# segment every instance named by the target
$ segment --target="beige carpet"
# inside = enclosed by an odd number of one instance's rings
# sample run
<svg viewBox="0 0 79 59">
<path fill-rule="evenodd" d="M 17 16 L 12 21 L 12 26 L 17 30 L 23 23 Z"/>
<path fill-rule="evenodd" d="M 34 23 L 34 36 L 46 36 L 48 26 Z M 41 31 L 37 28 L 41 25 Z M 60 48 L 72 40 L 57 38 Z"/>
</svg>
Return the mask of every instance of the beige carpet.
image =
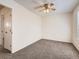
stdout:
<svg viewBox="0 0 79 59">
<path fill-rule="evenodd" d="M 64 43 L 55 41 L 47 40 L 41 40 L 37 42 L 19 51 L 13 54 L 7 53 L 0 53 L 0 59 L 79 59 L 79 53 L 73 45 L 69 43 Z"/>
</svg>

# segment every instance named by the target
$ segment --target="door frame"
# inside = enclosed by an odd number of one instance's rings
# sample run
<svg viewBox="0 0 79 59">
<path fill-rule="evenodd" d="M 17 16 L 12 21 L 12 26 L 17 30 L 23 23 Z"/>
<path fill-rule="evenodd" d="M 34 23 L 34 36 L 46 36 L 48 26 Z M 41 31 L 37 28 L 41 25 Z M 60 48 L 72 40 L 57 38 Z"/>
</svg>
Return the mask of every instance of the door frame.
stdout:
<svg viewBox="0 0 79 59">
<path fill-rule="evenodd" d="M 0 3 L 0 5 L 1 5 L 7 8 L 11 9 L 11 18 L 13 14 L 13 8 L 7 5 L 4 4 L 6 3 Z M 10 48 L 11 46 L 11 51 L 9 50 L 11 54 L 12 52 L 12 34 L 11 35 L 11 43 Z M 12 17 L 11 19 L 11 34 L 12 32 L 13 34 L 12 23 Z M 4 41 L 4 37 L 2 40 L 3 47 L 4 49 L 4 43 L 5 45 Z M 5 18 L 4 17 L 3 14 L 1 17 Z M 4 34 L 3 33 L 3 35 L 4 35 Z"/>
</svg>

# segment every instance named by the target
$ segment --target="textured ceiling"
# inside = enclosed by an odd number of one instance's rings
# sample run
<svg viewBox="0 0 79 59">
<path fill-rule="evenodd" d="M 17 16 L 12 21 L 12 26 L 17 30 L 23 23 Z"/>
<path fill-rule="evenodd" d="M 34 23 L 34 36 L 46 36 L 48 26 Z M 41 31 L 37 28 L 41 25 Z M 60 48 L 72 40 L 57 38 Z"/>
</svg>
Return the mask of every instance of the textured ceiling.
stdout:
<svg viewBox="0 0 79 59">
<path fill-rule="evenodd" d="M 26 8 L 35 13 L 41 15 L 43 15 L 43 13 L 38 11 L 39 10 L 35 10 L 34 8 L 42 3 L 47 2 L 45 1 L 52 2 L 54 3 L 56 7 L 56 11 L 54 12 L 52 12 L 52 14 L 55 13 L 65 13 L 72 12 L 72 10 L 76 7 L 79 2 L 79 0 L 15 0 L 16 2 L 22 5 Z"/>
</svg>

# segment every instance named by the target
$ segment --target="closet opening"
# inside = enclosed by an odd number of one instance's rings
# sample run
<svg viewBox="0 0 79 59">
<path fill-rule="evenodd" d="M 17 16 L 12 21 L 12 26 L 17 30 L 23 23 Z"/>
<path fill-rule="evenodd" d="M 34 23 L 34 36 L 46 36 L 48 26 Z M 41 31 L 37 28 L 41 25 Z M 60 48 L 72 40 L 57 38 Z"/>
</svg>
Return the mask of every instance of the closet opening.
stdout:
<svg viewBox="0 0 79 59">
<path fill-rule="evenodd" d="M 12 37 L 12 9 L 6 6 L 2 5 L 0 5 L 0 47 L 5 49 L 11 52 L 12 48 L 12 43 L 11 45 Z"/>
</svg>

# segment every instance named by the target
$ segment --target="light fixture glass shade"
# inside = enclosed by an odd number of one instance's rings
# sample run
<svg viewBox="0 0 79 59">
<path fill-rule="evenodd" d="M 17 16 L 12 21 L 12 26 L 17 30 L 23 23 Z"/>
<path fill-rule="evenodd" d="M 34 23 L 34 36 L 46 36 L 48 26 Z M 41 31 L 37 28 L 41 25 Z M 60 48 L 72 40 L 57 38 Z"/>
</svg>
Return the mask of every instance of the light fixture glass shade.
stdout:
<svg viewBox="0 0 79 59">
<path fill-rule="evenodd" d="M 50 11 L 50 9 L 46 9 L 42 11 L 45 13 L 49 13 Z"/>
</svg>

